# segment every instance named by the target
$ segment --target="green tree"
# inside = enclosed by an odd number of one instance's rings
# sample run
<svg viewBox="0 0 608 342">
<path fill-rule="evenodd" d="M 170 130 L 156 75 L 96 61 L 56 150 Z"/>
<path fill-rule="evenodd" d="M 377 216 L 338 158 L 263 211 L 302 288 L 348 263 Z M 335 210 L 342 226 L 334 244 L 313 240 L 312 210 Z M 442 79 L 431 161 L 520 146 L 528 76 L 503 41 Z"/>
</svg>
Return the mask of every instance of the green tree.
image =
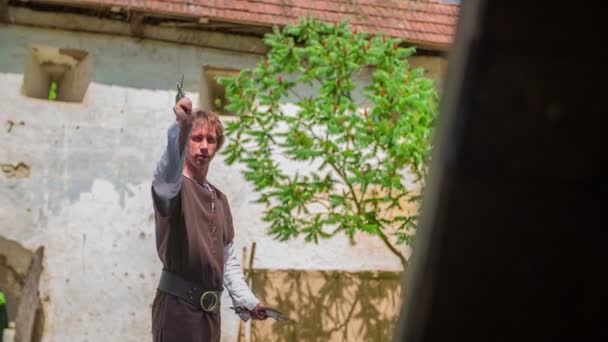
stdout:
<svg viewBox="0 0 608 342">
<path fill-rule="evenodd" d="M 377 35 L 351 32 L 346 21 L 335 25 L 312 19 L 302 19 L 299 24 L 278 28 L 264 38 L 270 49 L 267 58 L 255 67 L 243 70 L 234 77 L 219 79 L 226 87 L 227 109 L 239 116 L 239 120 L 227 123 L 228 143 L 224 153 L 229 164 L 237 162 L 245 164 L 244 177 L 252 183 L 259 194 L 258 202 L 265 204 L 263 220 L 270 224 L 269 233 L 282 241 L 303 233 L 306 240 L 315 242 L 342 232 L 352 239 L 357 232 L 365 232 L 378 237 L 406 266 L 406 260 L 398 245 L 411 243 L 415 233 L 418 205 L 426 174 L 432 132 L 437 110 L 438 97 L 432 80 L 424 77 L 424 70 L 410 67 L 406 58 L 415 52 L 413 47 L 402 47 L 400 40 Z M 291 174 L 279 158 L 309 165 Z M 359 80 L 365 75 L 371 76 L 363 88 Z M 285 103 L 292 103 L 291 110 L 286 111 Z M 304 96 L 304 90 L 313 95 Z"/>
</svg>

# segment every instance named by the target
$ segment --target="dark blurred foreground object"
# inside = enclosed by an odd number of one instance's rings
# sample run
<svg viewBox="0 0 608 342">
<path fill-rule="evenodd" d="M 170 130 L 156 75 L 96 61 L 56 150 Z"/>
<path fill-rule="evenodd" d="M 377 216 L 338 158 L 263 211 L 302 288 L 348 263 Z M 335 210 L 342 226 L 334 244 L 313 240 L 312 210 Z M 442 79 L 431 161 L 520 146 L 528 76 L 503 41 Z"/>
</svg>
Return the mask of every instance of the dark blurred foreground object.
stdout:
<svg viewBox="0 0 608 342">
<path fill-rule="evenodd" d="M 605 164 L 606 129 L 608 66 L 607 53 L 597 49 L 606 40 L 604 12 L 585 2 L 495 1 L 463 1 L 455 43 L 451 50 L 433 159 L 413 255 L 405 276 L 405 300 L 395 334 L 395 341 L 417 342 L 428 341 L 607 341 L 604 325 L 608 325 L 606 294 L 608 287 L 600 277 L 606 273 L 607 219 L 599 214 L 608 211 Z"/>
</svg>

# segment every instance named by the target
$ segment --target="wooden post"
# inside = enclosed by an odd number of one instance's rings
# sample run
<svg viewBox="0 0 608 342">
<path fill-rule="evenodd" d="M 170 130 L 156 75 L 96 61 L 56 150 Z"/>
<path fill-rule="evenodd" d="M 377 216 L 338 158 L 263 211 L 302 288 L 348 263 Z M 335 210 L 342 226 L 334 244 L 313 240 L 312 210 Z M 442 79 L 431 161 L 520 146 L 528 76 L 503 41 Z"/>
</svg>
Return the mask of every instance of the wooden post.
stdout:
<svg viewBox="0 0 608 342">
<path fill-rule="evenodd" d="M 242 265 L 245 277 L 246 283 L 252 288 L 253 265 L 253 261 L 255 253 L 256 243 L 253 241 L 251 253 L 249 261 L 249 267 L 244 266 L 247 264 L 246 253 L 247 255 L 247 248 L 243 246 L 242 261 Z M 250 338 L 248 339 L 246 335 L 246 323 L 241 320 L 239 322 L 239 330 L 237 340 L 239 342 L 246 342 L 250 340 Z"/>
<path fill-rule="evenodd" d="M 245 323 L 241 320 L 239 318 L 239 327 L 237 341 L 240 342 L 244 342 L 246 341 L 245 330 L 246 330 Z M 242 256 L 242 265 L 244 274 L 246 275 L 248 270 L 246 268 L 246 263 L 247 247 L 245 246 L 243 247 Z"/>
<path fill-rule="evenodd" d="M 253 264 L 255 255 L 256 247 L 256 242 L 253 242 L 250 255 L 249 262 L 248 270 L 247 274 L 246 281 L 252 291 L 254 290 L 253 287 L 253 275 L 254 271 Z M 248 337 L 246 341 L 246 342 L 250 342 L 251 340 L 251 328 L 252 320 L 249 321 Z"/>
<path fill-rule="evenodd" d="M 253 267 L 254 255 L 255 257 L 256 242 L 253 242 L 252 247 L 249 263 L 248 271 L 246 280 L 250 287 L 252 287 Z"/>
<path fill-rule="evenodd" d="M 38 294 L 39 281 L 42 269 L 42 263 L 44 251 L 44 247 L 39 247 L 34 254 L 31 261 L 28 273 L 26 277 L 21 299 L 17 310 L 16 321 L 15 342 L 30 342 L 35 321 L 36 314 L 39 303 L 39 292 Z"/>
</svg>

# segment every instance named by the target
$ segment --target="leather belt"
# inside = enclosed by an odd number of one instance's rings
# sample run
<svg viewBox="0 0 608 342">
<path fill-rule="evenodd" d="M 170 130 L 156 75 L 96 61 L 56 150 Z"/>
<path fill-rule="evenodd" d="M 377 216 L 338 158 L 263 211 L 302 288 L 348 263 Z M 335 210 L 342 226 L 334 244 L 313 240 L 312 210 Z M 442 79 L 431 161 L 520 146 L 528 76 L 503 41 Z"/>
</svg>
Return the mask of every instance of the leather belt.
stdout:
<svg viewBox="0 0 608 342">
<path fill-rule="evenodd" d="M 162 270 L 161 277 L 159 283 L 158 290 L 178 297 L 200 309 L 207 312 L 218 311 L 222 291 L 207 290 L 202 288 L 200 285 L 193 283 L 177 275 L 166 270 Z"/>
</svg>

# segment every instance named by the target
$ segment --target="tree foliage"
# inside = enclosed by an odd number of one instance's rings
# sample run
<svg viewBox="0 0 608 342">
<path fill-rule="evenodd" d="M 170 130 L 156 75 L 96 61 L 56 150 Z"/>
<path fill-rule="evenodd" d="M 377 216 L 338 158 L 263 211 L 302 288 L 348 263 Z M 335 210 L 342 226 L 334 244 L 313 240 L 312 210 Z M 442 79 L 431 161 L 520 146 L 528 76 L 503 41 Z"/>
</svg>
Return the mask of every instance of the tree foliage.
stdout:
<svg viewBox="0 0 608 342">
<path fill-rule="evenodd" d="M 405 266 L 406 261 L 397 245 L 411 243 L 415 232 L 418 205 L 426 174 L 433 126 L 437 110 L 438 97 L 432 80 L 424 77 L 424 70 L 411 67 L 406 59 L 415 52 L 413 47 L 403 47 L 399 40 L 378 35 L 351 32 L 346 21 L 335 25 L 312 19 L 302 19 L 299 24 L 275 30 L 264 38 L 270 50 L 266 59 L 253 68 L 243 70 L 235 77 L 221 78 L 220 82 L 226 86 L 227 109 L 238 115 L 239 120 L 227 123 L 228 143 L 224 153 L 229 164 L 237 162 L 245 165 L 244 175 L 259 194 L 258 201 L 265 205 L 263 220 L 270 224 L 269 233 L 283 240 L 302 234 L 307 241 L 315 241 L 343 232 L 352 239 L 357 232 L 365 232 L 379 237 Z M 292 173 L 286 164 L 295 162 L 305 166 Z"/>
</svg>

